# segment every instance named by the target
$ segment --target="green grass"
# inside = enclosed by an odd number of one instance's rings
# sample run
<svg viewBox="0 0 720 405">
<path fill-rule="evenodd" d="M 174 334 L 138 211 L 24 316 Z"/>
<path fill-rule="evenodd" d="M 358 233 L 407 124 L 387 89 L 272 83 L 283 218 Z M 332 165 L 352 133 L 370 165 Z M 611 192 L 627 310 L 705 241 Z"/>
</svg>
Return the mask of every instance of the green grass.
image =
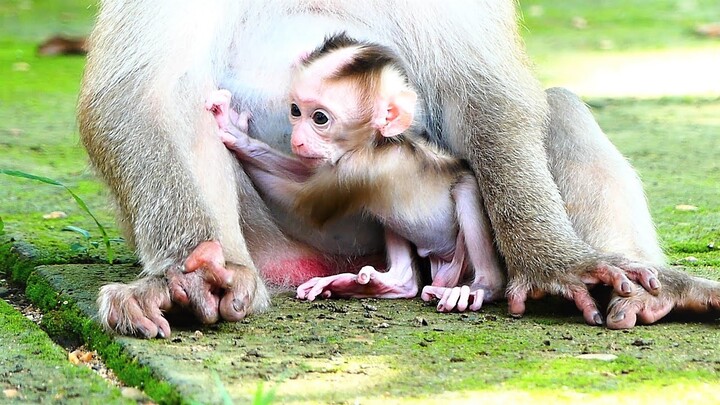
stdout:
<svg viewBox="0 0 720 405">
<path fill-rule="evenodd" d="M 720 100 L 667 99 L 655 101 L 636 101 L 630 100 L 597 102 L 603 107 L 593 109 L 601 125 L 637 169 L 644 182 L 653 216 L 665 249 L 674 261 L 690 256 L 695 256 L 700 260 L 692 264 L 720 267 L 720 182 L 720 161 L 717 157 L 720 150 L 717 135 L 720 131 Z M 697 206 L 697 211 L 682 211 L 675 208 L 682 204 Z M 709 248 L 711 244 L 718 247 Z"/>
<path fill-rule="evenodd" d="M 654 0 L 650 2 L 643 0 L 598 0 L 538 1 L 520 0 L 526 42 L 532 55 L 550 61 L 556 53 L 592 51 L 603 51 L 603 46 L 612 45 L 612 50 L 627 51 L 652 50 L 706 46 L 711 40 L 701 38 L 693 33 L 697 25 L 720 21 L 720 3 L 714 0 Z M 573 19 L 579 17 L 586 21 L 587 27 L 580 29 L 573 26 Z"/>
<path fill-rule="evenodd" d="M 4 301 L 0 299 L 0 374 L 0 390 L 17 389 L 22 403 L 38 403 L 42 401 L 48 401 L 68 403 L 78 403 L 82 401 L 96 403 L 132 403 L 128 400 L 123 400 L 120 390 L 110 385 L 87 367 L 73 365 L 67 359 L 67 353 L 52 342 L 44 331 Z M 0 399 L 4 399 L 4 394 Z"/>
</svg>

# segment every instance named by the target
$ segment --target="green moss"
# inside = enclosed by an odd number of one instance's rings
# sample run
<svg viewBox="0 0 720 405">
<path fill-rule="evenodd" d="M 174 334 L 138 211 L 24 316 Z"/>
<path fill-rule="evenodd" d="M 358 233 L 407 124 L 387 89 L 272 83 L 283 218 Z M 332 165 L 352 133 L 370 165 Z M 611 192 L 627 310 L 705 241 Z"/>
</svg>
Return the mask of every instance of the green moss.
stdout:
<svg viewBox="0 0 720 405">
<path fill-rule="evenodd" d="M 112 336 L 105 333 L 98 324 L 91 319 L 76 306 L 74 300 L 66 294 L 58 293 L 57 288 L 50 284 L 45 277 L 33 273 L 27 281 L 27 296 L 42 309 L 45 314 L 43 324 L 51 335 L 60 340 L 76 340 L 85 342 L 91 349 L 96 350 L 101 355 L 107 366 L 114 370 L 117 376 L 130 386 L 141 387 L 145 393 L 160 403 L 182 403 L 182 397 L 177 393 L 176 389 L 166 382 L 158 379 L 151 368 L 138 363 L 136 359 L 132 358 Z"/>
<path fill-rule="evenodd" d="M 35 258 L 37 254 L 31 246 L 25 243 L 17 242 L 10 237 L 0 236 L 0 263 L 2 263 L 0 271 L 10 279 L 11 281 L 24 284 L 35 265 Z"/>
<path fill-rule="evenodd" d="M 0 385 L 2 389 L 18 389 L 22 403 L 38 403 L 45 401 L 68 403 L 131 403 L 131 401 L 123 399 L 118 389 L 111 386 L 88 368 L 71 364 L 67 358 L 67 353 L 53 342 L 40 328 L 1 299 L 0 301 L 0 373 L 3 377 Z"/>
</svg>

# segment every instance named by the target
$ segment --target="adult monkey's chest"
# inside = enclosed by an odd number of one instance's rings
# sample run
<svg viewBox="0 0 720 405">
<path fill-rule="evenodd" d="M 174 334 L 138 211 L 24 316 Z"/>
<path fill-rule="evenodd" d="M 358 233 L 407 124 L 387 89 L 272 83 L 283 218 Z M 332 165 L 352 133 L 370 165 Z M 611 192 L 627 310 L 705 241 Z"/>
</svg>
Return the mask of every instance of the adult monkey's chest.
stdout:
<svg viewBox="0 0 720 405">
<path fill-rule="evenodd" d="M 345 21 L 341 21 L 330 15 L 302 14 L 292 14 L 277 18 L 272 25 L 259 25 L 249 21 L 244 24 L 238 33 L 229 51 L 228 64 L 219 85 L 233 92 L 233 105 L 235 109 L 251 111 L 250 136 L 255 137 L 284 152 L 290 152 L 289 143 L 291 128 L 288 120 L 289 110 L 288 95 L 291 75 L 295 64 L 321 44 L 326 36 L 343 31 L 360 38 L 366 37 L 366 30 Z"/>
</svg>

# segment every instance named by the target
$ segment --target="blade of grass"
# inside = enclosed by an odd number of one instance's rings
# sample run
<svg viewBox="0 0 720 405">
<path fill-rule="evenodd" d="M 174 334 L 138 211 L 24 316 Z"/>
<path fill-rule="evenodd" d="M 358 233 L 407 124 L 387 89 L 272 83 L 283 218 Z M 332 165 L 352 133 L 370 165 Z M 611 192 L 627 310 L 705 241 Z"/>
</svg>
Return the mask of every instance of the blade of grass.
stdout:
<svg viewBox="0 0 720 405">
<path fill-rule="evenodd" d="M 112 264 L 114 260 L 114 252 L 111 247 L 110 240 L 104 227 L 97 219 L 82 199 L 69 188 L 62 183 L 53 179 L 41 176 L 34 175 L 23 171 L 6 169 L 0 169 L 0 174 L 37 181 L 47 184 L 63 187 L 73 198 L 80 207 L 83 210 L 93 219 L 102 236 L 104 244 L 106 248 L 109 263 Z"/>
<path fill-rule="evenodd" d="M 66 226 L 62 228 L 62 231 L 68 231 L 75 232 L 83 236 L 85 240 L 89 240 L 91 237 L 90 233 L 86 230 L 75 226 Z"/>
</svg>

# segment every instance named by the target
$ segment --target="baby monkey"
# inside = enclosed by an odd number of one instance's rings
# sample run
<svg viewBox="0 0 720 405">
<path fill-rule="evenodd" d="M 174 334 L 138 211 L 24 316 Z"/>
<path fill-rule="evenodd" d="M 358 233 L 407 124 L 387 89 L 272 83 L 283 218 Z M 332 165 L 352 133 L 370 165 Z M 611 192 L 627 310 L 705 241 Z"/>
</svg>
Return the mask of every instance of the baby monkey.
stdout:
<svg viewBox="0 0 720 405">
<path fill-rule="evenodd" d="M 504 276 L 475 177 L 466 164 L 425 140 L 424 130 L 415 119 L 418 98 L 399 59 L 390 49 L 376 44 L 357 41 L 341 33 L 331 37 L 297 64 L 291 87 L 289 119 L 292 124 L 291 145 L 294 156 L 288 156 L 247 135 L 249 114 L 236 114 L 229 108 L 230 92 L 220 89 L 209 98 L 206 107 L 215 114 L 226 146 L 235 152 L 258 189 L 265 197 L 297 212 L 317 227 L 346 215 L 362 212 L 384 224 L 388 272 L 378 272 L 371 266 L 364 266 L 357 275 L 349 273 L 313 278 L 298 287 L 297 298 L 312 300 L 319 296 L 400 298 L 415 297 L 418 291 L 419 271 L 414 260 L 413 248 L 430 261 L 432 284 L 422 289 L 423 300 L 439 299 L 437 308 L 441 312 L 479 310 L 484 302 L 501 298 L 504 291 Z"/>
</svg>

